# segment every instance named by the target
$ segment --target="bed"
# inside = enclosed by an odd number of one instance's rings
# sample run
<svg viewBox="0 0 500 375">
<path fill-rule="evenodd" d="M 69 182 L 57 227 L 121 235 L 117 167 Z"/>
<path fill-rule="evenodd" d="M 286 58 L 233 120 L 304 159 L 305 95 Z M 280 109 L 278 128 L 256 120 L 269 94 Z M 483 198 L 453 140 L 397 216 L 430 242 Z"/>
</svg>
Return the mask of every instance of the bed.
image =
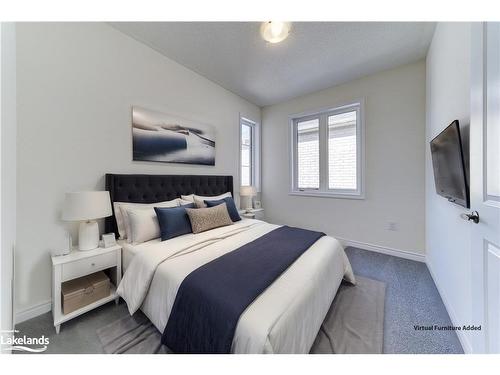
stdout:
<svg viewBox="0 0 500 375">
<path fill-rule="evenodd" d="M 310 349 L 343 278 L 351 282 L 355 282 L 351 267 L 340 243 L 332 237 L 324 236 L 319 239 L 246 308 L 239 318 L 231 345 L 231 353 L 308 353 Z M 123 244 L 124 276 L 118 290 L 126 302 L 132 314 L 139 309 L 147 316 L 161 333 L 165 329 L 179 288 L 186 276 L 201 266 L 271 232 L 281 226 L 252 219 L 244 219 L 234 224 L 196 234 L 188 234 L 162 242 L 158 239 L 135 245 Z M 232 176 L 173 176 L 139 175 L 106 175 L 106 187 L 113 201 L 141 203 L 152 203 L 193 193 L 201 195 L 217 195 L 228 191 L 232 193 Z M 111 216 L 106 221 L 106 231 L 116 231 L 116 224 Z"/>
</svg>

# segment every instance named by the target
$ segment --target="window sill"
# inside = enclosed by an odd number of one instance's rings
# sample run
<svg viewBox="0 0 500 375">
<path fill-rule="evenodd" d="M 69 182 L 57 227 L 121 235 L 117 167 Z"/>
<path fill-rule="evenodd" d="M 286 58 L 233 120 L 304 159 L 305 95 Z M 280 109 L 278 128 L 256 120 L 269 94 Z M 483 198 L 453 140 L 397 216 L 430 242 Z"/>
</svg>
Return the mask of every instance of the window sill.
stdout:
<svg viewBox="0 0 500 375">
<path fill-rule="evenodd" d="M 364 200 L 365 198 L 364 194 L 356 193 L 351 193 L 323 192 L 317 191 L 319 192 L 311 191 L 290 191 L 288 195 L 299 196 L 319 197 L 326 198 L 343 199 Z"/>
</svg>

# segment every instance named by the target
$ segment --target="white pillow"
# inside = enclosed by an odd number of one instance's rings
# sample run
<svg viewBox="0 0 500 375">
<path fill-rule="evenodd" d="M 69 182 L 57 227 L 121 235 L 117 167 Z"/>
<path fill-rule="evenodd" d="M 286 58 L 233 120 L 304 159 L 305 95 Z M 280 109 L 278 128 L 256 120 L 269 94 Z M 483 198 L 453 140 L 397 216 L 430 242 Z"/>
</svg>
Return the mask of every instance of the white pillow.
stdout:
<svg viewBox="0 0 500 375">
<path fill-rule="evenodd" d="M 181 206 L 189 204 L 191 204 L 194 202 L 190 200 L 186 200 L 179 198 L 179 205 Z"/>
<path fill-rule="evenodd" d="M 190 201 L 188 202 L 194 203 L 194 194 L 189 194 L 191 195 L 181 195 L 181 199 L 185 201 Z"/>
<path fill-rule="evenodd" d="M 129 221 L 130 229 L 128 233 L 128 239 L 133 244 L 137 244 L 151 240 L 160 237 L 160 229 L 158 220 L 154 208 L 134 208 L 130 209 L 127 209 L 127 216 Z"/>
<path fill-rule="evenodd" d="M 124 208 L 123 206 L 121 207 L 123 215 L 124 222 L 127 242 L 131 243 L 132 241 L 130 235 L 131 231 L 130 222 L 128 215 L 128 209 L 144 209 L 151 208 L 154 212 L 154 207 L 178 207 L 181 200 L 177 198 L 175 200 L 155 203 L 151 204 L 147 204 L 143 206 L 139 207 Z"/>
<path fill-rule="evenodd" d="M 228 197 L 232 197 L 231 193 L 230 192 L 226 192 L 226 193 L 216 196 L 201 196 L 193 194 L 187 195 L 181 195 L 181 199 L 184 200 L 191 201 L 189 202 L 195 203 L 198 208 L 202 208 L 207 207 L 203 200 L 219 200 Z"/>
<path fill-rule="evenodd" d="M 127 239 L 127 233 L 128 217 L 126 217 L 126 208 L 134 208 L 159 207 L 174 207 L 179 205 L 179 198 L 168 201 L 161 202 L 149 204 L 134 203 L 124 202 L 113 202 L 115 216 L 119 237 L 121 239 Z"/>
</svg>

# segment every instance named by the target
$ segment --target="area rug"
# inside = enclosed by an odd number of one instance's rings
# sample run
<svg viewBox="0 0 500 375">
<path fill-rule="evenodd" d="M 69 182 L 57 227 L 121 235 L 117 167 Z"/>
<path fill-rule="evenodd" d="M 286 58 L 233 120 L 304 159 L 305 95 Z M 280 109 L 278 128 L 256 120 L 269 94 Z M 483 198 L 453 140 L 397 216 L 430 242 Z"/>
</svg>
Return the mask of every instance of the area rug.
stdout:
<svg viewBox="0 0 500 375">
<path fill-rule="evenodd" d="M 342 283 L 320 329 L 310 352 L 312 354 L 381 354 L 383 347 L 383 330 L 385 295 L 385 283 L 370 279 L 356 276 L 357 284 L 354 286 L 345 282 Z M 97 334 L 101 342 L 105 353 L 122 354 L 166 354 L 171 353 L 165 346 L 161 345 L 161 334 L 143 313 L 139 312 L 131 316 L 125 317 L 97 330 Z"/>
</svg>

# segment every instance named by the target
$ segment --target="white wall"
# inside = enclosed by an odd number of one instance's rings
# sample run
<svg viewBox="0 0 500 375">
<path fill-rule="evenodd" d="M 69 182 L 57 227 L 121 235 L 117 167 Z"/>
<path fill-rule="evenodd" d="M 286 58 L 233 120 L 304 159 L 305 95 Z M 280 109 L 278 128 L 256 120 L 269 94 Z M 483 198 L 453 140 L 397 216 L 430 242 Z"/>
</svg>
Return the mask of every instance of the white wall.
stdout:
<svg viewBox="0 0 500 375">
<path fill-rule="evenodd" d="M 51 269 L 49 251 L 62 244 L 65 227 L 60 220 L 60 211 L 65 192 L 89 189 L 104 189 L 104 173 L 211 174 L 232 174 L 238 180 L 239 114 L 260 122 L 260 108 L 248 102 L 105 24 L 87 23 L 60 24 L 54 23 L 18 24 L 17 42 L 18 128 L 18 177 L 17 296 L 17 307 L 24 318 L 42 311 L 50 300 Z M 186 166 L 160 163 L 132 162 L 131 137 L 131 105 L 137 105 L 212 124 L 217 127 L 216 167 Z"/>
<path fill-rule="evenodd" d="M 1 152 L 1 186 L 0 205 L 1 209 L 0 226 L 1 249 L 0 260 L 0 324 L 0 330 L 10 330 L 12 326 L 12 296 L 11 292 L 12 284 L 12 263 L 16 234 L 16 42 L 16 28 L 14 23 L 2 23 L 0 29 L 0 56 L 1 64 L 0 85 L 1 89 L 0 98 L 1 130 L 0 136 L 1 140 L 0 148 Z"/>
<path fill-rule="evenodd" d="M 283 223 L 320 230 L 335 236 L 364 243 L 421 254 L 424 253 L 424 172 L 425 106 L 425 64 L 423 60 L 415 63 L 359 79 L 339 86 L 304 96 L 279 104 L 263 108 L 262 114 L 263 144 L 263 206 L 266 210 L 266 218 L 272 222 Z M 365 182 L 366 199 L 358 200 L 295 196 L 289 195 L 289 115 L 324 108 L 329 108 L 360 98 L 365 98 L 366 169 Z M 397 231 L 386 230 L 388 222 L 397 222 Z"/>
<path fill-rule="evenodd" d="M 470 23 L 438 23 L 426 61 L 427 74 L 426 81 L 426 118 L 426 239 L 427 263 L 454 324 L 472 324 L 471 273 L 471 254 L 470 250 L 471 238 L 471 225 L 458 216 L 467 209 L 450 203 L 436 194 L 431 157 L 428 142 L 454 120 L 458 119 L 462 126 L 462 134 L 467 135 L 470 115 Z M 465 331 L 458 332 L 465 350 L 470 352 L 470 344 Z"/>
</svg>

